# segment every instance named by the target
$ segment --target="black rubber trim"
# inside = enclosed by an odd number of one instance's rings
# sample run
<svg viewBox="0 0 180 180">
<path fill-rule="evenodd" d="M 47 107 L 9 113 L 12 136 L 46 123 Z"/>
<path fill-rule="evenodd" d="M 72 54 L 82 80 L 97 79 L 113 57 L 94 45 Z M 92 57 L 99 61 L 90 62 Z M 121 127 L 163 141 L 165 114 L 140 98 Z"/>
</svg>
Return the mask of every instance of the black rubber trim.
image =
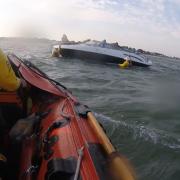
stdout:
<svg viewBox="0 0 180 180">
<path fill-rule="evenodd" d="M 92 112 L 91 111 L 88 106 L 82 104 L 78 102 L 78 103 L 75 104 L 75 110 L 76 112 L 80 117 L 87 118 L 87 116 L 88 112 Z"/>
</svg>

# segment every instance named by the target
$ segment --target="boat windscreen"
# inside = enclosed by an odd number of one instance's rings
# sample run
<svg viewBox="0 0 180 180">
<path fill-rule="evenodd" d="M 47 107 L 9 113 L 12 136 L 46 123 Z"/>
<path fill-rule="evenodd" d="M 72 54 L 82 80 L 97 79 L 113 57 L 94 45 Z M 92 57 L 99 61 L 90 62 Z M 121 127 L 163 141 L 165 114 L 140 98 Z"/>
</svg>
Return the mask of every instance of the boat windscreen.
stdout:
<svg viewBox="0 0 180 180">
<path fill-rule="evenodd" d="M 133 59 L 137 59 L 139 61 L 143 62 L 147 62 L 147 58 L 146 60 L 145 58 L 141 59 L 132 55 L 127 54 L 123 54 L 129 57 L 133 60 Z"/>
</svg>

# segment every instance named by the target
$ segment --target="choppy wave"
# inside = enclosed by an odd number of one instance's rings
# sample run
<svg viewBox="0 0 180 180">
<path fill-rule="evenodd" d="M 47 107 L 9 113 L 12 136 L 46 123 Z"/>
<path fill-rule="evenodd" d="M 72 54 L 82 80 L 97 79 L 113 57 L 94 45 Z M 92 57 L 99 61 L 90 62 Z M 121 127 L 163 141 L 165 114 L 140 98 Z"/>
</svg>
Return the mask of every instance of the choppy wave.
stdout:
<svg viewBox="0 0 180 180">
<path fill-rule="evenodd" d="M 94 113 L 96 117 L 101 123 L 110 128 L 111 125 L 112 129 L 111 133 L 112 135 L 115 129 L 111 124 L 109 127 L 109 123 L 114 124 L 116 128 L 119 128 L 119 126 L 126 128 L 126 130 L 128 130 L 134 140 L 140 139 L 140 138 L 145 141 L 147 141 L 154 144 L 158 144 L 169 148 L 171 149 L 178 150 L 180 149 L 180 139 L 168 134 L 165 132 L 161 130 L 155 129 L 154 128 L 152 129 L 143 125 L 132 125 L 127 123 L 127 122 L 119 120 L 118 121 L 114 120 L 111 118 L 98 113 Z M 108 126 L 107 124 L 108 122 Z"/>
</svg>

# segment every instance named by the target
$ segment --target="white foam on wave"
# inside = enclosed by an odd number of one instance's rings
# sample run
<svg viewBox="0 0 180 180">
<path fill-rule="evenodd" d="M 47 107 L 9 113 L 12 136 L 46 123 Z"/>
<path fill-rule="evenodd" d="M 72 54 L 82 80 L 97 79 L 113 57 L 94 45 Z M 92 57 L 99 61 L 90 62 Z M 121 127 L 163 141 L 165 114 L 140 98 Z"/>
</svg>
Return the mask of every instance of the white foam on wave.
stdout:
<svg viewBox="0 0 180 180">
<path fill-rule="evenodd" d="M 132 125 L 127 123 L 127 122 L 119 120 L 120 121 L 114 120 L 111 118 L 98 113 L 94 113 L 96 117 L 102 124 L 106 125 L 106 123 L 116 124 L 114 125 L 116 126 L 114 127 L 119 128 L 119 126 L 125 128 L 132 134 L 132 138 L 136 140 L 141 138 L 142 139 L 145 141 L 155 144 L 158 144 L 167 147 L 171 149 L 179 150 L 180 148 L 180 138 L 177 138 L 164 132 L 164 131 L 153 128 L 146 127 L 143 125 Z M 115 130 L 113 126 L 112 129 L 113 127 L 111 134 L 113 134 L 114 130 Z"/>
</svg>

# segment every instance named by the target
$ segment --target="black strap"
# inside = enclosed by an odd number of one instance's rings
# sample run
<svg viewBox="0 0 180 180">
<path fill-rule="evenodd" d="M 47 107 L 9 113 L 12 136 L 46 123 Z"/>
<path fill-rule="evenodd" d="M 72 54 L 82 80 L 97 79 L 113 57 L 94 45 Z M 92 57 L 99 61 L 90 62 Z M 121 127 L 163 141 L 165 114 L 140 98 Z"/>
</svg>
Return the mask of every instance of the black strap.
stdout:
<svg viewBox="0 0 180 180">
<path fill-rule="evenodd" d="M 68 124 L 69 123 L 69 119 L 65 119 L 61 120 L 53 122 L 53 123 L 47 130 L 44 136 L 43 140 L 44 146 L 43 145 L 44 149 L 43 147 L 44 155 L 44 159 L 48 160 L 53 154 L 54 153 L 52 149 L 52 147 L 59 139 L 59 137 L 57 136 L 50 136 L 51 132 L 55 129 L 62 127 Z"/>
</svg>

